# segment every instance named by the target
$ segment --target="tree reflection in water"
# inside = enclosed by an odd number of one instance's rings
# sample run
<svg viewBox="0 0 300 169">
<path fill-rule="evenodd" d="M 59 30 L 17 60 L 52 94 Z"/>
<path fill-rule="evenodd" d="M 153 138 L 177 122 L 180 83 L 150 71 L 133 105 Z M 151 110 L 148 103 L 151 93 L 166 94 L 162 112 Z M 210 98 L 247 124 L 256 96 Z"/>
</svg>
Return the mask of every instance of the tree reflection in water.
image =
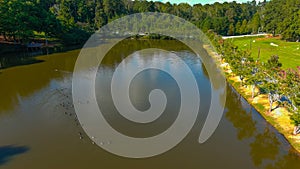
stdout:
<svg viewBox="0 0 300 169">
<path fill-rule="evenodd" d="M 290 148 L 288 154 L 283 156 L 284 157 L 279 158 L 274 164 L 269 164 L 264 168 L 267 169 L 295 169 L 300 168 L 300 163 L 299 159 L 300 157 L 299 153 L 298 153 L 292 148 Z"/>
<path fill-rule="evenodd" d="M 268 159 L 269 160 L 275 161 L 276 159 L 277 154 L 278 156 L 280 143 L 278 140 L 275 134 L 273 132 L 272 133 L 268 127 L 266 127 L 263 133 L 257 133 L 255 137 L 255 139 L 250 145 L 251 149 L 250 154 L 252 158 L 253 162 L 255 166 L 261 166 L 263 163 L 263 161 Z"/>
<path fill-rule="evenodd" d="M 255 135 L 256 131 L 256 123 L 252 118 L 252 113 L 251 111 L 247 112 L 242 106 L 241 102 L 238 98 L 240 97 L 234 91 L 234 89 L 228 89 L 227 92 L 227 98 L 228 96 L 226 107 L 228 111 L 227 111 L 225 116 L 228 120 L 232 122 L 233 126 L 238 130 L 237 133 L 237 137 L 240 141 L 241 140 L 253 137 Z"/>
<path fill-rule="evenodd" d="M 289 169 L 300 168 L 299 157 L 299 153 L 296 152 L 277 131 L 270 125 L 254 110 L 248 105 L 245 108 L 243 105 L 239 95 L 235 90 L 227 89 L 227 98 L 228 96 L 226 107 L 227 108 L 226 117 L 233 125 L 237 130 L 237 138 L 244 141 L 249 142 L 250 154 L 252 161 L 255 167 L 259 168 L 270 169 Z M 259 123 L 263 121 L 265 123 Z"/>
</svg>

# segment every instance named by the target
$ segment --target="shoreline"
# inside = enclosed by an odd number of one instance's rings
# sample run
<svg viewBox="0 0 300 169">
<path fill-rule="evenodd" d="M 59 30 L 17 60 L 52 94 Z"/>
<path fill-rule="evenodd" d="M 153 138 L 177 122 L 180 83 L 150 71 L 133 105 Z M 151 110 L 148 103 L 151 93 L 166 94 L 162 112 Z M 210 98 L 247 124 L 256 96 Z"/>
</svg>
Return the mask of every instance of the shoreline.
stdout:
<svg viewBox="0 0 300 169">
<path fill-rule="evenodd" d="M 254 108 L 260 115 L 280 133 L 297 152 L 300 153 L 300 135 L 294 135 L 292 134 L 294 127 L 290 122 L 289 112 L 286 108 L 281 106 L 277 107 L 277 105 L 273 103 L 273 111 L 269 113 L 268 111 L 270 107 L 269 105 L 268 96 L 264 94 L 257 95 L 252 99 L 250 86 L 245 87 L 240 84 L 241 82 L 235 74 L 231 72 L 229 65 L 224 64 L 225 62 L 219 56 L 212 48 L 211 46 L 207 45 L 203 45 L 203 47 L 206 51 L 214 60 L 216 64 L 219 68 L 224 74 L 228 83 L 246 100 L 248 104 Z M 255 90 L 258 91 L 257 87 Z"/>
</svg>

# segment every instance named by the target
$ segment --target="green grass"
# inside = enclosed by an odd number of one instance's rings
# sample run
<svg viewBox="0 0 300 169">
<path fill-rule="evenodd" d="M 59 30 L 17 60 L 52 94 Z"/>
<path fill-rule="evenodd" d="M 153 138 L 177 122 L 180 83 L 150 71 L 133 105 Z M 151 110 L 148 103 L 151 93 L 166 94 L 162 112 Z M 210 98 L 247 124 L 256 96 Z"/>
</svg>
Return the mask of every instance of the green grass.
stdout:
<svg viewBox="0 0 300 169">
<path fill-rule="evenodd" d="M 265 106 L 261 104 L 257 103 L 255 104 L 253 104 L 256 109 L 260 112 L 265 112 L 266 110 L 265 111 Z"/>
<path fill-rule="evenodd" d="M 272 55 L 278 55 L 280 61 L 283 65 L 283 69 L 291 68 L 295 69 L 298 66 L 300 66 L 300 43 L 298 42 L 288 42 L 281 40 L 273 38 L 253 37 L 245 37 L 247 38 L 243 38 L 227 39 L 233 41 L 235 45 L 237 45 L 240 49 L 247 50 L 251 50 L 251 53 L 254 58 L 257 58 L 259 49 L 260 47 L 260 59 L 262 62 L 266 62 Z M 272 43 L 273 43 L 279 46 L 277 47 L 270 45 Z"/>
</svg>

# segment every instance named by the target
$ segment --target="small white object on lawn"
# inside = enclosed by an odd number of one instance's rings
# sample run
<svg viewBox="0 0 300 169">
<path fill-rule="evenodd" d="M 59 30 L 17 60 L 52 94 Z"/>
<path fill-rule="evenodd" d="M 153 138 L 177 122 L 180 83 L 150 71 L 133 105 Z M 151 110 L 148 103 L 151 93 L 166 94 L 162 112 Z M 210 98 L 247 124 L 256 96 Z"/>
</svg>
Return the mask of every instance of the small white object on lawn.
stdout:
<svg viewBox="0 0 300 169">
<path fill-rule="evenodd" d="M 279 45 L 272 43 L 269 44 L 272 46 L 278 47 Z"/>
</svg>

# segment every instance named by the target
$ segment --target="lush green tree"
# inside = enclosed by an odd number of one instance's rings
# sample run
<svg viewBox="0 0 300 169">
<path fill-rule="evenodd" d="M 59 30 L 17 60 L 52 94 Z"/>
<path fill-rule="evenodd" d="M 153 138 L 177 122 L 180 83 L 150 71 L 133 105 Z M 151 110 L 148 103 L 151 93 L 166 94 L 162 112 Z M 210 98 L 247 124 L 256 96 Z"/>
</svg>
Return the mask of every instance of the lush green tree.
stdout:
<svg viewBox="0 0 300 169">
<path fill-rule="evenodd" d="M 281 66 L 282 68 L 282 63 L 280 63 L 279 58 L 279 56 L 278 55 L 274 55 L 272 56 L 271 56 L 267 63 L 268 63 L 267 66 L 268 68 L 274 70 L 278 70 Z"/>
<path fill-rule="evenodd" d="M 64 26 L 69 28 L 74 27 L 75 23 L 75 16 L 71 15 L 74 13 L 74 9 L 72 7 L 72 1 L 70 0 L 60 0 L 60 3 L 56 6 L 52 8 L 52 11 L 56 13 L 57 17 L 61 22 Z"/>
<path fill-rule="evenodd" d="M 206 14 L 204 7 L 200 4 L 196 4 L 198 5 L 194 5 L 192 8 L 192 16 L 191 21 L 196 22 L 200 21 L 200 22 L 204 20 L 207 16 L 207 12 Z"/>
<path fill-rule="evenodd" d="M 118 17 L 119 17 L 126 13 L 125 8 L 126 10 L 124 2 L 119 0 L 103 0 L 103 9 L 108 18 L 108 19 L 112 19 Z"/>
<path fill-rule="evenodd" d="M 284 0 L 286 1 L 278 0 L 273 0 L 268 3 L 266 3 L 265 8 L 263 11 L 263 20 L 264 30 L 268 32 L 272 32 L 274 34 L 272 35 L 278 34 L 282 34 L 283 38 L 289 40 L 295 41 L 300 39 L 300 25 L 299 27 L 300 20 L 300 1 L 298 0 Z"/>
<path fill-rule="evenodd" d="M 288 2 L 287 0 L 285 6 L 282 6 L 287 10 L 284 10 L 284 20 L 280 23 L 278 23 L 278 27 L 279 31 L 283 37 L 285 39 L 293 41 L 300 40 L 300 1 L 293 0 L 289 0 Z"/>
<path fill-rule="evenodd" d="M 25 41 L 34 36 L 34 31 L 40 32 L 44 32 L 48 34 L 55 34 L 55 31 L 59 30 L 59 24 L 56 20 L 54 15 L 51 14 L 48 10 L 47 5 L 41 3 L 45 1 L 42 1 L 39 3 L 35 1 L 29 1 L 7 0 L 0 0 L 0 30 L 5 36 L 13 37 L 14 40 Z"/>
<path fill-rule="evenodd" d="M 241 27 L 240 25 L 239 33 L 242 34 L 247 34 L 248 32 L 248 28 L 247 21 L 245 18 L 242 22 Z"/>
<path fill-rule="evenodd" d="M 240 34 L 241 24 L 242 23 L 238 21 L 235 26 L 235 32 L 236 34 Z"/>
<path fill-rule="evenodd" d="M 108 20 L 106 13 L 104 12 L 103 5 L 101 1 L 97 1 L 96 5 L 95 16 L 95 25 L 97 29 L 98 29 L 104 25 L 107 24 Z"/>
<path fill-rule="evenodd" d="M 171 13 L 173 9 L 173 7 L 171 3 L 170 2 L 164 3 L 157 1 L 155 3 L 155 7 L 156 11 L 164 13 Z"/>
<path fill-rule="evenodd" d="M 201 22 L 200 26 L 204 32 L 205 32 L 211 29 L 213 25 L 212 23 L 212 19 L 210 17 L 206 17 L 208 18 L 205 18 L 203 22 Z"/>
<path fill-rule="evenodd" d="M 292 123 L 295 127 L 294 132 L 293 133 L 295 134 L 299 134 L 299 131 L 296 131 L 300 129 L 298 128 L 300 124 L 300 111 L 295 111 L 297 112 L 292 113 L 290 117 Z"/>
<path fill-rule="evenodd" d="M 233 35 L 240 34 L 257 33 L 260 28 L 265 31 L 274 33 L 281 33 L 284 39 L 293 40 L 298 40 L 300 32 L 299 0 L 273 0 L 269 2 L 265 1 L 258 4 L 254 1 L 245 3 L 230 2 L 209 4 L 204 5 L 198 4 L 191 6 L 186 3 L 175 4 L 149 1 L 143 0 L 53 0 L 28 0 L 24 1 L 10 0 L 0 0 L 0 33 L 7 39 L 27 39 L 33 36 L 35 31 L 44 33 L 48 36 L 60 37 L 74 29 L 80 29 L 88 33 L 92 32 L 111 21 L 125 15 L 140 12 L 163 12 L 172 14 L 183 18 L 190 21 L 200 28 L 205 32 L 211 30 L 220 35 Z M 282 7 L 287 10 L 281 10 Z"/>
<path fill-rule="evenodd" d="M 155 10 L 155 5 L 153 1 L 147 2 L 149 1 L 143 0 L 136 0 L 138 1 L 134 1 L 133 7 L 133 11 L 136 13 L 147 12 L 154 12 Z"/>
<path fill-rule="evenodd" d="M 252 18 L 249 25 L 250 28 L 252 33 L 258 33 L 260 25 L 260 17 L 259 13 L 256 13 Z"/>
<path fill-rule="evenodd" d="M 235 33 L 235 29 L 233 24 L 232 22 L 229 26 L 228 35 L 234 35 Z"/>
<path fill-rule="evenodd" d="M 229 25 L 226 23 L 228 23 L 228 19 L 225 17 L 217 17 L 218 18 L 214 18 L 212 21 L 212 29 L 216 32 L 217 32 L 222 35 L 227 35 Z"/>
<path fill-rule="evenodd" d="M 185 3 L 181 3 L 177 5 L 175 5 L 177 4 L 173 5 L 173 14 L 182 18 L 187 19 L 185 20 L 190 20 L 192 17 L 192 8 L 189 4 Z"/>
</svg>

